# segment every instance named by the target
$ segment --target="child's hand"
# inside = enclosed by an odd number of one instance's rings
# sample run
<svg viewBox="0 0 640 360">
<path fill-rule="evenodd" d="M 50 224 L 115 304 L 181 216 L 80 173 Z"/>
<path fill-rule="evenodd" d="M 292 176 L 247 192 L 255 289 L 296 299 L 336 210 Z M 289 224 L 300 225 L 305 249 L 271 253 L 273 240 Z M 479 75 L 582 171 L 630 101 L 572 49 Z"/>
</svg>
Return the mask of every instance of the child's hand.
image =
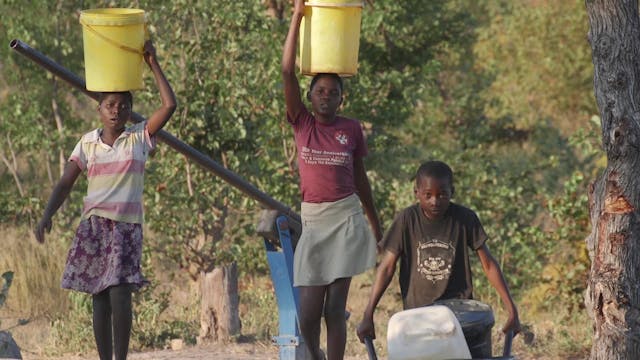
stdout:
<svg viewBox="0 0 640 360">
<path fill-rule="evenodd" d="M 519 317 L 517 313 L 511 313 L 507 321 L 503 327 L 502 330 L 505 334 L 509 332 L 509 331 L 513 331 L 513 335 L 515 336 L 519 333 L 521 332 L 521 325 L 519 319 Z"/>
<path fill-rule="evenodd" d="M 42 219 L 37 225 L 35 230 L 34 231 L 35 237 L 36 235 L 36 240 L 40 243 L 44 243 L 45 235 L 45 230 L 48 234 L 51 231 L 52 225 L 51 219 Z"/>
<path fill-rule="evenodd" d="M 365 338 L 376 339 L 375 332 L 375 326 L 372 318 L 365 316 L 362 321 L 357 328 L 357 334 L 361 342 L 364 343 Z"/>
<path fill-rule="evenodd" d="M 150 66 L 151 66 L 152 62 L 156 62 L 156 50 L 151 40 L 147 40 L 144 44 L 144 48 L 143 57 L 146 63 Z"/>
</svg>

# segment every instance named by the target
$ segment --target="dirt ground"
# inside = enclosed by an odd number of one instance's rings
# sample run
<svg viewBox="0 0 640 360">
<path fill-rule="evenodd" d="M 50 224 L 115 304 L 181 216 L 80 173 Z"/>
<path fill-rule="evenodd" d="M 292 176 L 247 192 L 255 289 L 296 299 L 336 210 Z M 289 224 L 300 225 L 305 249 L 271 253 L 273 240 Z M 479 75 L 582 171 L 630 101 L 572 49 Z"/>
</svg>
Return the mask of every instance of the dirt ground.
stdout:
<svg viewBox="0 0 640 360">
<path fill-rule="evenodd" d="M 181 350 L 162 350 L 149 352 L 135 353 L 130 353 L 128 359 L 133 360 L 192 360 L 196 359 L 213 360 L 278 360 L 278 349 L 270 344 L 252 343 L 246 343 L 244 344 L 207 345 L 188 347 Z M 27 353 L 23 353 L 23 360 L 93 360 L 98 359 L 97 355 L 91 356 L 77 356 L 69 355 L 62 357 L 41 357 L 37 355 Z M 366 360 L 368 357 L 344 357 L 348 360 L 357 360 L 361 359 Z"/>
<path fill-rule="evenodd" d="M 177 359 L 181 360 L 194 359 L 204 359 L 219 360 L 226 359 L 230 360 L 269 359 L 279 360 L 278 354 L 278 350 L 276 346 L 256 344 L 232 344 L 234 345 L 221 347 L 219 346 L 205 346 L 195 347 L 178 351 L 174 351 L 168 350 L 149 353 L 132 354 L 130 359 L 134 360 L 161 359 Z M 366 357 L 345 357 L 345 359 L 355 360 L 358 359 L 366 359 Z"/>
<path fill-rule="evenodd" d="M 143 352 L 130 352 L 128 359 L 135 360 L 192 360 L 196 359 L 211 360 L 279 360 L 278 347 L 268 342 L 253 341 L 251 342 L 186 346 L 178 351 L 169 349 Z M 44 343 L 45 334 L 34 329 L 45 329 L 45 324 L 37 321 L 26 326 L 16 327 L 9 326 L 14 338 L 20 347 L 23 360 L 98 360 L 97 354 L 69 354 L 56 357 L 41 355 L 45 352 L 36 345 Z M 556 357 L 533 356 L 528 354 L 523 342 L 519 338 L 514 341 L 513 355 L 519 360 L 561 360 Z M 359 355 L 345 356 L 345 360 L 368 360 L 364 346 L 355 353 Z M 380 360 L 386 359 L 382 351 L 377 354 Z M 3 325 L 9 325 L 12 321 L 5 318 Z M 583 359 L 584 357 L 577 356 L 569 359 Z M 568 360 L 565 356 L 562 360 Z"/>
<path fill-rule="evenodd" d="M 178 360 L 203 359 L 220 360 L 224 359 L 233 360 L 243 360 L 256 359 L 263 360 L 278 359 L 278 355 L 275 349 L 270 349 L 262 345 L 248 344 L 230 344 L 222 346 L 198 346 L 188 347 L 181 350 L 162 350 L 137 353 L 133 352 L 129 354 L 128 359 L 135 360 L 162 360 L 171 359 Z M 80 356 L 68 355 L 61 357 L 44 357 L 33 354 L 23 353 L 23 360 L 91 360 L 98 359 L 97 354 Z"/>
<path fill-rule="evenodd" d="M 194 359 L 213 360 L 279 360 L 278 347 L 268 342 L 253 341 L 248 342 L 191 346 L 185 345 L 181 350 L 173 350 L 169 349 L 143 352 L 131 351 L 128 358 L 132 360 L 190 360 Z M 56 357 L 41 355 L 46 352 L 39 346 L 47 342 L 47 335 L 48 323 L 43 319 L 33 321 L 24 326 L 17 326 L 17 319 L 3 317 L 0 311 L 3 328 L 9 330 L 20 347 L 23 360 L 98 360 L 97 354 L 68 354 Z M 560 360 L 559 358 L 549 357 L 536 357 L 526 354 L 527 350 L 523 342 L 519 336 L 514 342 L 513 354 L 519 360 Z M 345 356 L 345 360 L 369 360 L 363 345 L 362 348 L 352 349 L 350 353 L 358 355 Z M 377 353 L 379 359 L 385 359 L 384 350 Z M 582 359 L 585 357 L 573 357 L 570 359 Z M 502 342 L 501 338 L 496 338 L 495 341 Z M 376 348 L 382 344 L 377 344 Z"/>
<path fill-rule="evenodd" d="M 191 360 L 195 359 L 212 360 L 279 360 L 278 347 L 268 342 L 254 341 L 239 343 L 198 345 L 192 346 L 185 345 L 181 350 L 173 350 L 169 349 L 143 352 L 131 351 L 127 359 L 132 360 Z M 43 349 L 37 345 L 46 342 L 46 321 L 42 320 L 32 322 L 25 326 L 15 326 L 17 320 L 0 316 L 3 321 L 3 328 L 9 329 L 21 350 L 22 360 L 98 360 L 97 354 L 67 354 L 63 356 L 45 356 Z M 345 360 L 366 360 L 367 356 L 346 356 Z"/>
<path fill-rule="evenodd" d="M 133 360 L 193 360 L 197 359 L 210 360 L 278 360 L 278 349 L 274 346 L 264 344 L 246 343 L 244 344 L 210 345 L 189 347 L 181 350 L 162 350 L 149 352 L 135 353 L 130 353 L 128 359 Z M 89 356 L 74 356 L 70 355 L 62 357 L 41 357 L 27 353 L 23 353 L 23 360 L 98 360 L 97 355 Z M 515 359 L 522 360 L 541 360 L 541 358 L 523 354 L 517 354 Z M 345 356 L 344 360 L 369 360 L 365 354 L 360 356 Z M 382 360 L 386 357 L 378 356 L 378 359 Z M 551 357 L 546 359 L 560 360 L 555 358 Z M 572 359 L 581 359 L 577 357 Z"/>
</svg>

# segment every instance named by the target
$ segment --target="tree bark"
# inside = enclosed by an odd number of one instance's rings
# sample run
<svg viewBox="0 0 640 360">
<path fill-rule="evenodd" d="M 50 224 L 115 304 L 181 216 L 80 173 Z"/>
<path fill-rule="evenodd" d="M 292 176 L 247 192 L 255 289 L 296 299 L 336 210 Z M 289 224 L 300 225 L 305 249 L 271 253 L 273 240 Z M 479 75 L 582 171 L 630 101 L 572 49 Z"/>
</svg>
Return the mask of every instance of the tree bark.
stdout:
<svg viewBox="0 0 640 360">
<path fill-rule="evenodd" d="M 593 320 L 593 338 L 591 360 L 640 359 L 640 215 L 638 204 L 640 197 L 640 22 L 637 0 L 585 0 L 590 26 L 588 37 L 592 50 L 595 96 L 601 118 L 603 148 L 607 157 L 607 168 L 590 187 L 589 192 L 592 232 L 586 240 L 591 260 L 591 268 L 585 298 L 586 309 Z"/>
<path fill-rule="evenodd" d="M 241 327 L 239 315 L 239 302 L 237 276 L 238 277 L 236 264 L 232 262 L 231 266 L 219 267 L 208 273 L 202 272 L 200 276 L 201 300 L 201 329 L 197 340 L 199 344 L 211 342 L 228 342 L 232 336 L 239 335 Z"/>
</svg>

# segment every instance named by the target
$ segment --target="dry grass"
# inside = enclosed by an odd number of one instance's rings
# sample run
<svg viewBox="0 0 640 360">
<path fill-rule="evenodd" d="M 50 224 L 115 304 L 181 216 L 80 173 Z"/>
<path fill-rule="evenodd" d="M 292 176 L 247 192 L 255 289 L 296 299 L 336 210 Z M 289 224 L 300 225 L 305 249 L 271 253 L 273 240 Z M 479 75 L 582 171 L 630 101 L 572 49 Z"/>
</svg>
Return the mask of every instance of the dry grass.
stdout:
<svg viewBox="0 0 640 360">
<path fill-rule="evenodd" d="M 0 272 L 11 270 L 14 274 L 14 280 L 9 292 L 8 300 L 3 311 L 9 311 L 13 314 L 25 318 L 35 318 L 61 312 L 67 308 L 67 296 L 65 291 L 60 288 L 60 282 L 67 251 L 67 245 L 53 231 L 47 238 L 45 244 L 39 244 L 28 228 L 1 228 Z"/>
<path fill-rule="evenodd" d="M 8 228 L 4 227 L 1 231 L 0 240 L 0 272 L 9 271 L 14 271 L 14 279 L 8 294 L 7 302 L 0 310 L 0 330 L 9 330 L 22 348 L 23 355 L 43 353 L 48 342 L 50 327 L 50 320 L 53 315 L 63 312 L 68 308 L 68 293 L 60 288 L 60 280 L 66 257 L 67 247 L 55 232 L 49 235 L 45 244 L 38 244 L 30 230 L 25 228 Z M 27 323 L 21 326 L 23 320 Z"/>
</svg>

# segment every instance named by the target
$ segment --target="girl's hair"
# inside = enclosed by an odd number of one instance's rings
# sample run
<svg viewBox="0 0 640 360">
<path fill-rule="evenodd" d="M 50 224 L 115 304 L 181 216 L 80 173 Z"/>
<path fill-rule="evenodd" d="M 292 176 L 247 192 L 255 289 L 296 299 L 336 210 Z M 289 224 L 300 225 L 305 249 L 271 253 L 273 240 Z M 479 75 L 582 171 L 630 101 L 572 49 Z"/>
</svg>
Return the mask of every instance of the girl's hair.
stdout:
<svg viewBox="0 0 640 360">
<path fill-rule="evenodd" d="M 343 93 L 343 83 L 342 78 L 338 75 L 334 73 L 318 73 L 312 78 L 311 83 L 309 89 L 311 91 L 315 85 L 319 78 L 325 77 L 329 77 L 335 79 L 337 82 L 340 89 L 340 92 Z"/>
<path fill-rule="evenodd" d="M 117 94 L 125 96 L 126 100 L 128 101 L 130 106 L 132 107 L 133 103 L 133 97 L 131 92 L 129 91 L 124 91 L 120 92 L 101 92 L 100 91 L 99 96 L 98 100 L 100 105 L 103 101 L 108 95 Z"/>
<path fill-rule="evenodd" d="M 449 180 L 450 184 L 453 185 L 453 173 L 451 168 L 445 163 L 441 161 L 427 161 L 420 165 L 416 173 L 415 178 L 416 183 L 421 179 L 425 177 L 429 177 L 441 179 L 445 179 Z"/>
</svg>

